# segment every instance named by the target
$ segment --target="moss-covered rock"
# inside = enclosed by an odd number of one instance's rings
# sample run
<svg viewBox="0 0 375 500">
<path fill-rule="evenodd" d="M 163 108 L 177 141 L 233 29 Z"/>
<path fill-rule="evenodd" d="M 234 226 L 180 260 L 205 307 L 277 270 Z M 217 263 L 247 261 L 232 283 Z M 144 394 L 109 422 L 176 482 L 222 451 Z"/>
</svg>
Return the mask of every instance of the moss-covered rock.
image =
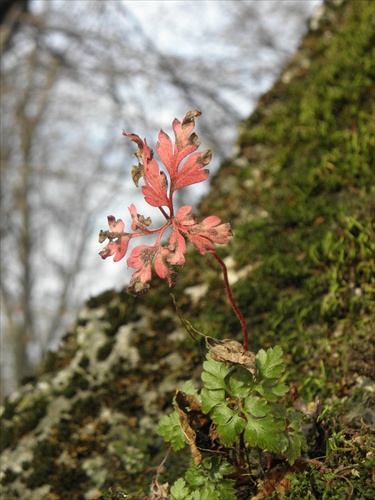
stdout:
<svg viewBox="0 0 375 500">
<path fill-rule="evenodd" d="M 320 400 L 321 413 L 305 458 L 319 460 L 323 466 L 313 464 L 279 470 L 282 481 L 259 475 L 243 498 L 262 498 L 278 489 L 279 498 L 374 498 L 375 445 L 374 302 L 375 278 L 374 197 L 373 60 L 374 8 L 372 2 L 340 1 L 327 1 L 299 50 L 271 91 L 261 98 L 254 114 L 240 126 L 236 155 L 225 162 L 213 179 L 212 192 L 200 203 L 201 216 L 216 214 L 234 226 L 235 238 L 220 252 L 228 265 L 235 295 L 248 323 L 252 350 L 281 344 L 288 364 L 287 383 L 294 385 L 307 405 Z M 40 373 L 8 398 L 2 411 L 1 481 L 3 498 L 66 499 L 122 498 L 122 490 L 142 499 L 167 448 L 155 433 L 155 424 L 170 407 L 175 388 L 189 378 L 198 380 L 204 353 L 199 342 L 194 342 L 181 326 L 165 284 L 155 281 L 150 291 L 138 300 L 122 292 L 109 291 L 88 301 L 79 316 L 74 331 L 66 336 L 60 350 L 49 355 Z M 182 314 L 199 330 L 211 336 L 240 338 L 240 325 L 227 302 L 216 260 L 191 253 L 174 292 Z M 174 481 L 185 457 L 173 456 L 162 479 Z"/>
</svg>

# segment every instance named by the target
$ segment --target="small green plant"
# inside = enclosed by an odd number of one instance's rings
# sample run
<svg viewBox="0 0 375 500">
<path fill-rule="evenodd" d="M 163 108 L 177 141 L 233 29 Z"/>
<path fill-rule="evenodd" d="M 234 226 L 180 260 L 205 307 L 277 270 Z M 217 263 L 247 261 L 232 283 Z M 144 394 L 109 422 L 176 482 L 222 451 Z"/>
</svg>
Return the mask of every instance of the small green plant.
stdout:
<svg viewBox="0 0 375 500">
<path fill-rule="evenodd" d="M 175 134 L 175 145 L 164 131 L 160 131 L 156 150 L 167 171 L 161 170 L 145 140 L 134 134 L 122 133 L 137 144 L 137 165 L 133 166 L 131 175 L 136 186 L 143 179 L 142 191 L 147 204 L 158 208 L 165 219 L 165 223 L 157 229 L 151 229 L 151 218 L 138 214 L 133 203 L 129 208 L 132 221 L 131 232 L 126 234 L 123 220 L 108 216 L 109 230 L 100 232 L 99 242 L 110 241 L 100 253 L 103 259 L 112 255 L 117 262 L 126 255 L 130 240 L 140 236 L 156 236 L 154 245 L 143 245 L 133 248 L 127 260 L 128 266 L 135 270 L 128 287 L 129 292 L 137 296 L 149 289 L 153 269 L 160 278 L 167 280 L 170 287 L 175 285 L 178 276 L 173 267 L 185 265 L 186 241 L 191 242 L 201 254 L 211 253 L 222 268 L 226 294 L 241 324 L 243 335 L 243 344 L 231 339 L 218 340 L 204 335 L 208 354 L 203 364 L 202 387 L 198 392 L 189 381 L 175 393 L 173 414 L 162 417 L 157 431 L 170 445 L 167 455 L 171 449 L 177 451 L 189 445 L 193 459 L 184 477 L 177 480 L 170 489 L 159 482 L 160 471 L 152 482 L 151 499 L 235 499 L 237 485 L 244 485 L 249 474 L 249 454 L 254 448 L 278 456 L 293 464 L 300 455 L 305 443 L 301 428 L 302 414 L 288 408 L 280 402 L 289 390 L 281 379 L 285 370 L 281 348 L 277 346 L 255 353 L 249 352 L 247 324 L 232 295 L 225 263 L 216 252 L 215 244 L 226 244 L 232 234 L 229 223 L 221 224 L 219 217 L 211 216 L 199 223 L 190 206 L 174 207 L 174 194 L 178 189 L 203 181 L 209 176 L 205 167 L 211 160 L 211 151 L 196 152 L 199 146 L 197 135 L 193 132 L 196 117 L 202 115 L 199 110 L 187 113 L 182 122 L 175 119 L 172 126 Z"/>
</svg>

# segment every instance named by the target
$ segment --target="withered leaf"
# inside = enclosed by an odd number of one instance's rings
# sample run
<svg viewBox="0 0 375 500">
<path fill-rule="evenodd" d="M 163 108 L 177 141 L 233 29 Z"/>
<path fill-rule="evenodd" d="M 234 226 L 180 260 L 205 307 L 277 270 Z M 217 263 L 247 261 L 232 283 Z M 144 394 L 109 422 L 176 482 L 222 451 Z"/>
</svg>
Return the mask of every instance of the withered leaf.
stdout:
<svg viewBox="0 0 375 500">
<path fill-rule="evenodd" d="M 133 181 L 136 186 L 137 187 L 138 187 L 138 183 L 140 178 L 143 177 L 143 166 L 140 162 L 138 165 L 132 165 L 131 170 L 131 176 Z"/>
<path fill-rule="evenodd" d="M 218 340 L 214 338 L 206 336 L 206 346 L 208 350 L 210 350 L 212 358 L 217 361 L 225 363 L 227 367 L 234 365 L 239 365 L 251 372 L 255 378 L 257 375 L 257 371 L 255 359 L 255 354 L 249 351 L 245 351 L 243 347 L 239 342 L 230 339 Z"/>
<path fill-rule="evenodd" d="M 193 460 L 195 465 L 199 465 L 202 460 L 202 455 L 196 444 L 196 430 L 200 429 L 210 422 L 210 420 L 208 416 L 202 413 L 199 401 L 193 396 L 177 390 L 175 399 L 176 403 L 176 408 L 180 418 L 181 426 L 192 454 Z"/>
<path fill-rule="evenodd" d="M 138 214 L 138 219 L 140 223 L 147 227 L 152 223 L 152 221 L 150 217 L 145 218 L 143 215 Z"/>
</svg>

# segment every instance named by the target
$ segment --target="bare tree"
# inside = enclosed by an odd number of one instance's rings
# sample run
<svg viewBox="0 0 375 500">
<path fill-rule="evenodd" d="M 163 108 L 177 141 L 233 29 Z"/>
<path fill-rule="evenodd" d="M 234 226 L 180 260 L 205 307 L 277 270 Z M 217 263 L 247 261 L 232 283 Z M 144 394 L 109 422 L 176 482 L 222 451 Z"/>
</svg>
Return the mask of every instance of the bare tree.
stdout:
<svg viewBox="0 0 375 500">
<path fill-rule="evenodd" d="M 131 150 L 125 147 L 120 134 L 121 128 L 147 136 L 162 125 L 168 126 L 174 116 L 183 116 L 188 109 L 201 107 L 209 118 L 202 122 L 200 133 L 219 159 L 228 154 L 238 121 L 244 117 L 243 102 L 254 102 L 262 87 L 254 90 L 256 82 L 275 77 L 288 53 L 282 30 L 277 31 L 259 2 L 215 2 L 218 22 L 199 24 L 199 20 L 211 17 L 212 2 L 191 2 L 187 3 L 192 24 L 179 25 L 174 3 L 160 2 L 159 26 L 142 23 L 126 1 L 96 2 L 12 2 L 19 7 L 3 14 L 2 46 L 1 105 L 2 110 L 1 187 L 1 289 L 3 350 L 7 391 L 11 390 L 58 338 L 88 293 L 98 291 L 97 281 L 104 279 L 98 268 L 101 264 L 94 251 L 99 217 L 101 228 L 106 215 L 119 207 L 121 217 L 130 203 L 122 197 L 129 183 L 128 168 Z M 296 9 L 296 3 L 278 1 L 279 18 L 296 22 L 289 30 L 295 32 L 308 11 Z M 156 34 L 165 32 L 181 40 L 181 44 L 162 45 Z M 190 43 L 193 38 L 198 45 L 182 49 L 183 42 Z"/>
</svg>

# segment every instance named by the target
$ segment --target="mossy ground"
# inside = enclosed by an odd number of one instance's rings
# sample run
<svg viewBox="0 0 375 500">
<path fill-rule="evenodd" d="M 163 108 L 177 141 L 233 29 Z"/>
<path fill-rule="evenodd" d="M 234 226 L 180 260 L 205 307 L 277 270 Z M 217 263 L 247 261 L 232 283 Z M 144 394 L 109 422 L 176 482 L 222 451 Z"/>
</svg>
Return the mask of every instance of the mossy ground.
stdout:
<svg viewBox="0 0 375 500">
<path fill-rule="evenodd" d="M 269 492 L 271 470 L 266 472 L 242 498 L 250 498 L 259 491 L 274 497 L 300 499 L 371 499 L 375 497 L 374 317 L 375 313 L 374 156 L 374 66 L 373 62 L 374 6 L 370 1 L 327 2 L 326 20 L 306 36 L 298 53 L 272 90 L 261 99 L 254 114 L 240 128 L 237 155 L 224 163 L 213 180 L 212 192 L 200 205 L 200 216 L 215 214 L 232 223 L 235 236 L 227 247 L 219 250 L 222 256 L 232 255 L 237 270 L 248 268 L 248 274 L 235 283 L 234 294 L 249 326 L 251 351 L 281 344 L 287 364 L 286 383 L 295 386 L 307 404 L 320 400 L 321 410 L 315 439 L 311 441 L 306 458 L 322 461 L 323 467 L 308 465 L 282 474 Z M 139 436 L 138 422 L 144 415 L 143 401 L 138 393 L 139 387 L 157 388 L 169 374 L 171 366 L 161 363 L 157 371 L 149 369 L 174 350 L 183 360 L 176 377 L 182 380 L 192 377 L 198 380 L 204 354 L 199 343 L 190 338 L 166 342 L 166 336 L 179 325 L 166 284 L 156 281 L 150 291 L 138 300 L 124 293 L 109 292 L 89 301 L 88 308 L 105 308 L 105 341 L 96 352 L 96 364 L 105 363 L 110 357 L 119 328 L 129 322 L 139 320 L 145 312 L 138 305 L 152 313 L 152 323 L 136 332 L 132 341 L 140 354 L 141 366 L 132 369 L 126 368 L 121 360 L 112 368 L 107 382 L 100 384 L 86 374 L 93 370 L 89 356 L 83 356 L 69 385 L 53 396 L 73 400 L 70 414 L 61 418 L 48 435 L 34 447 L 33 458 L 24 464 L 29 487 L 52 483 L 51 498 L 84 498 L 89 487 L 87 475 L 80 467 L 81 459 L 93 453 L 107 460 L 97 468 L 106 468 L 109 473 L 101 491 L 106 499 L 122 498 L 122 490 L 141 498 L 148 493 L 148 487 L 165 450 L 157 436 Z M 227 301 L 216 260 L 191 252 L 174 293 L 182 313 L 200 332 L 220 338 L 241 338 L 240 326 Z M 37 426 L 48 410 L 43 394 L 36 408 L 22 412 L 17 404 L 7 400 L 3 417 L 7 424 L 3 447 L 16 447 L 19 440 Z M 69 365 L 77 347 L 76 331 L 66 337 L 63 348 L 45 361 L 44 377 Z M 128 431 L 109 439 L 112 427 L 100 414 L 104 407 L 128 416 Z M 171 482 L 182 474 L 183 466 L 174 455 L 162 479 Z M 196 302 L 183 290 L 203 282 L 208 285 L 207 292 Z M 169 411 L 173 394 L 173 389 L 159 397 L 158 410 Z M 19 473 L 10 468 L 3 479 L 3 485 L 12 485 Z M 58 470 L 61 450 L 75 466 Z M 67 476 L 75 488 L 64 491 Z M 130 449 L 136 459 L 124 458 Z M 107 445 L 112 441 L 112 453 L 108 455 Z M 36 378 L 30 385 L 30 391 L 36 388 Z M 77 326 L 84 326 L 86 320 L 81 319 Z"/>
</svg>

